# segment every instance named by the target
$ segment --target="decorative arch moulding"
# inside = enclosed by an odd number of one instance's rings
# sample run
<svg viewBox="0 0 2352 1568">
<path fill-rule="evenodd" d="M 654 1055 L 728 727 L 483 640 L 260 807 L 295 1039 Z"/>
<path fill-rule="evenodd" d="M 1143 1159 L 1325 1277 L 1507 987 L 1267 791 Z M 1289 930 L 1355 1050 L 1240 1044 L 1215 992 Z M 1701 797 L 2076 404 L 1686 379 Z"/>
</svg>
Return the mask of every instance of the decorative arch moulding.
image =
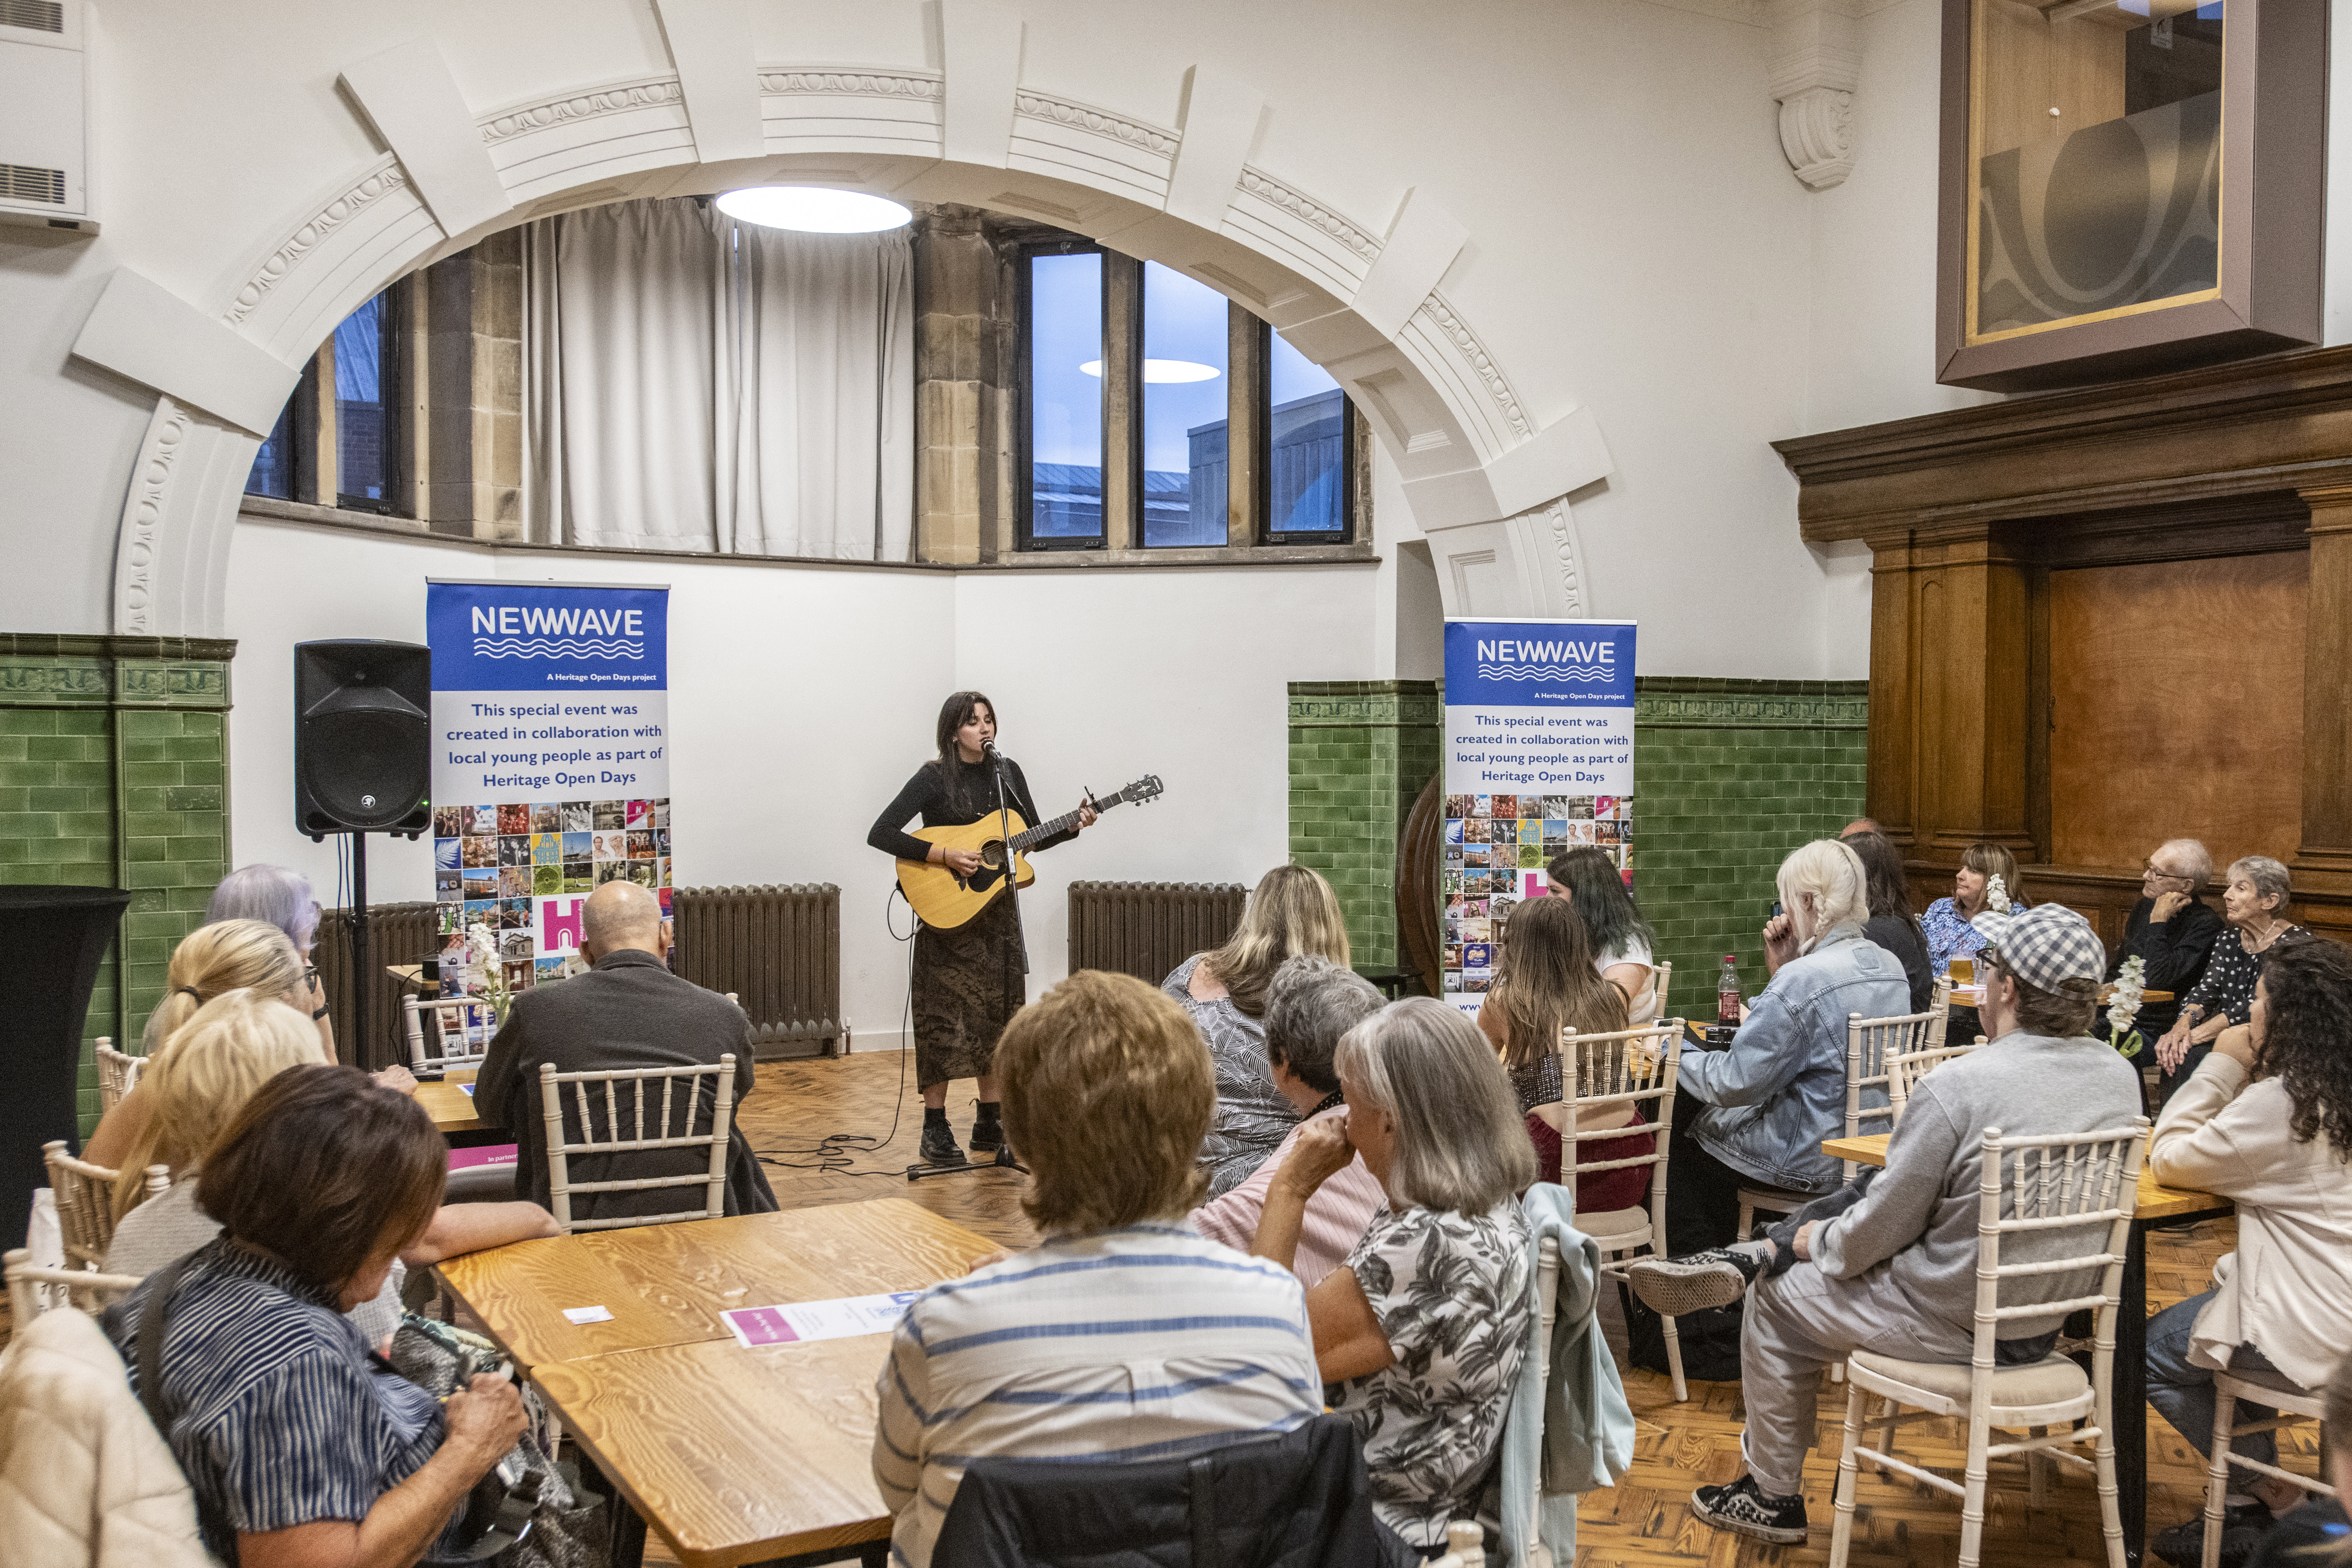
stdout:
<svg viewBox="0 0 2352 1568">
<path fill-rule="evenodd" d="M 1329 299 L 1337 308 L 1297 326 L 1337 326 L 1341 353 L 1312 353 L 1370 409 L 1416 495 L 1414 510 L 1444 493 L 1440 522 L 1478 512 L 1502 525 L 1517 517 L 1537 600 L 1580 605 L 1586 596 L 1565 494 L 1608 473 L 1606 449 L 1586 409 L 1540 426 L 1455 301 L 1423 284 L 1391 334 L 1341 324 L 1413 215 L 1402 208 L 1389 240 L 1276 172 L 1241 163 L 1217 229 L 1196 229 L 1167 216 L 1121 237 L 1139 252 L 1181 246 L 1168 260 L 1230 295 L 1240 280 L 1212 259 L 1220 247 L 1255 275 L 1297 278 L 1304 299 Z M 298 363 L 337 321 L 394 279 L 481 237 L 444 233 L 400 158 L 385 152 L 328 184 L 218 283 L 205 313 L 287 363 Z M 163 386 L 126 489 L 117 547 L 116 630 L 146 634 L 208 634 L 222 624 L 226 537 L 255 438 L 205 416 Z M 614 200 L 680 187 L 698 165 L 678 79 L 673 72 L 606 80 L 497 107 L 469 120 L 512 205 L 491 227 L 525 221 L 578 194 L 609 191 Z M 866 163 L 899 187 L 930 171 L 982 172 L 939 157 L 937 107 L 948 90 L 944 74 L 918 68 L 746 63 L 765 102 L 822 97 L 850 107 L 828 125 L 855 127 L 862 102 L 886 129 Z M 1027 123 L 1124 167 L 1181 157 L 1184 132 L 1025 83 L 1013 91 L 1010 134 Z M 1134 204 L 1135 195 L 1076 161 L 1053 177 Z M 906 110 L 918 104 L 932 116 L 928 152 L 909 153 Z M 1411 238 L 1428 255 L 1430 219 Z M 793 155 L 771 153 L 768 163 L 783 173 Z M 1461 243 L 1442 237 L 1445 267 Z"/>
</svg>

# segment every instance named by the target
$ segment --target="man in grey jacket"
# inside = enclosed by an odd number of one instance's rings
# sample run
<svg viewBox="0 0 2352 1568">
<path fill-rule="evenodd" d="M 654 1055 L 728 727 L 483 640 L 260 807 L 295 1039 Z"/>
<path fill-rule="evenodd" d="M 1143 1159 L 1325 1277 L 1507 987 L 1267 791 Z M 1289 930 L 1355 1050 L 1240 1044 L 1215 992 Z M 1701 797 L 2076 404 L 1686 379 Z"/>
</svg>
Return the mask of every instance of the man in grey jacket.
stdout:
<svg viewBox="0 0 2352 1568">
<path fill-rule="evenodd" d="M 1982 959 L 1989 984 L 1980 1011 L 1992 1042 L 1940 1065 L 1915 1086 L 1880 1173 L 1809 1205 L 1762 1241 L 1632 1267 L 1633 1289 L 1662 1313 L 1727 1304 L 1753 1284 L 1740 1344 L 1748 1473 L 1729 1485 L 1696 1489 L 1689 1509 L 1702 1522 L 1773 1543 L 1801 1543 L 1808 1538 L 1801 1466 L 1813 1441 L 1820 1371 L 1858 1350 L 1918 1363 L 1965 1363 L 1972 1353 L 1982 1135 L 1991 1126 L 2011 1136 L 2085 1133 L 2128 1127 L 2141 1110 L 2137 1074 L 2106 1045 L 2087 1037 L 2105 953 L 2084 918 L 2053 902 L 2010 919 Z M 2009 1320 L 1997 1356 L 2001 1364 L 2027 1364 L 2049 1355 L 2064 1314 Z M 2061 1274 L 2005 1280 L 2000 1300 L 2004 1307 L 2074 1299 L 2095 1288 L 2095 1279 Z M 2025 1234 L 2004 1244 L 2004 1263 L 2079 1252 L 2080 1237 Z"/>
</svg>

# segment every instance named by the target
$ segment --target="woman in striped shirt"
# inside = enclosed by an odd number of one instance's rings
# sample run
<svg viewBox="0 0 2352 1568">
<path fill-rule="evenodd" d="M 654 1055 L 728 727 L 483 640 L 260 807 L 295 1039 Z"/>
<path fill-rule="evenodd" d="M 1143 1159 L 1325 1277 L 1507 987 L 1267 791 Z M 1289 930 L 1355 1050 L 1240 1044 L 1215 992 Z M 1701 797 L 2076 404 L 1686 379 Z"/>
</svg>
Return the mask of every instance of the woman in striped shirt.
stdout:
<svg viewBox="0 0 2352 1568">
<path fill-rule="evenodd" d="M 201 1168 L 196 1197 L 224 1233 L 108 1310 L 103 1326 L 140 1386 L 141 1326 L 152 1311 L 163 1313 L 157 1390 L 143 1391 L 193 1490 L 205 1548 L 236 1568 L 289 1568 L 325 1563 L 404 1568 L 457 1527 L 473 1485 L 511 1448 L 525 1426 L 520 1397 L 509 1383 L 481 1375 L 442 1405 L 421 1387 L 373 1367 L 359 1331 L 342 1314 L 378 1292 L 397 1254 L 421 1236 L 437 1210 L 446 1173 L 446 1147 L 421 1106 L 353 1068 L 319 1065 L 282 1071 L 251 1100 Z"/>
<path fill-rule="evenodd" d="M 878 1488 L 894 1514 L 892 1561 L 905 1568 L 925 1568 L 968 1464 L 981 1457 L 1048 1458 L 1095 1464 L 1196 1454 L 1254 1436 L 1288 1433 L 1321 1412 L 1321 1391 L 1300 1283 L 1282 1267 L 1244 1257 L 1186 1228 L 1181 1220 L 1205 1184 L 1193 1162 L 1215 1100 L 1208 1049 L 1175 1000 L 1129 976 L 1081 971 L 1014 1016 L 995 1050 L 1005 1132 L 1033 1171 L 1022 1205 L 1045 1238 L 1035 1247 L 921 1293 L 900 1321 L 878 1379 L 879 1416 L 871 1463 Z"/>
</svg>

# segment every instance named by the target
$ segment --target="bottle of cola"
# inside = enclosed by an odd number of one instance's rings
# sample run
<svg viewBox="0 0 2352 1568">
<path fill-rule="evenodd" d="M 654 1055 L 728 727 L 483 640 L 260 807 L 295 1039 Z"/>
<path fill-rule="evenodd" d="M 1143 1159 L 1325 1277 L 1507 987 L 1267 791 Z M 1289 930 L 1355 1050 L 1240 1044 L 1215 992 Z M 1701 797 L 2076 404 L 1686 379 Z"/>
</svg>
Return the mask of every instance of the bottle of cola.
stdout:
<svg viewBox="0 0 2352 1568">
<path fill-rule="evenodd" d="M 1725 954 L 1718 978 L 1718 1023 L 1736 1026 L 1739 1022 L 1743 998 L 1735 954 Z"/>
</svg>

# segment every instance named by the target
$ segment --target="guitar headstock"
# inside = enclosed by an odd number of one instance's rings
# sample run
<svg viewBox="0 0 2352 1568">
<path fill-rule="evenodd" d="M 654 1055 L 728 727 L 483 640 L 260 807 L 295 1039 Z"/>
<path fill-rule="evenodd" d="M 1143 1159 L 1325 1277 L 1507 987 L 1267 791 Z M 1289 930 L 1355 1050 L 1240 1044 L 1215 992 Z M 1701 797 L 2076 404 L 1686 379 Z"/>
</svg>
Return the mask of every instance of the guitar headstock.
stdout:
<svg viewBox="0 0 2352 1568">
<path fill-rule="evenodd" d="M 1156 798 L 1164 793 L 1164 786 L 1158 775 L 1147 775 L 1118 791 L 1116 798 L 1129 803 L 1141 804 Z"/>
</svg>

